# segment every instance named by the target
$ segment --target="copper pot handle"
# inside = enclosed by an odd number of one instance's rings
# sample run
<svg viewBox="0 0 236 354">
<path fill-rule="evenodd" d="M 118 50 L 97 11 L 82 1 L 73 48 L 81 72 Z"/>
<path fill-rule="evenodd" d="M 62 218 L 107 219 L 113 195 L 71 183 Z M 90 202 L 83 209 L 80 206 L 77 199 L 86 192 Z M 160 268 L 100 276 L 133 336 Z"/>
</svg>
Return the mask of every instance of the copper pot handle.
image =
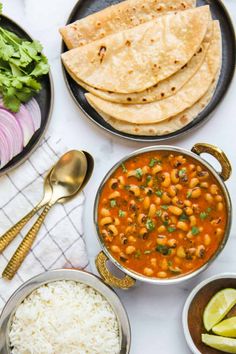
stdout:
<svg viewBox="0 0 236 354">
<path fill-rule="evenodd" d="M 227 157 L 223 151 L 219 148 L 213 145 L 205 143 L 198 143 L 193 146 L 192 151 L 198 155 L 200 155 L 203 153 L 207 153 L 211 155 L 216 158 L 221 165 L 222 169 L 220 173 L 219 174 L 220 176 L 223 180 L 224 181 L 228 180 L 231 175 L 232 171 L 232 168 L 230 163 Z"/>
<path fill-rule="evenodd" d="M 105 283 L 111 286 L 123 289 L 128 289 L 134 286 L 136 281 L 134 279 L 127 275 L 120 279 L 113 275 L 108 269 L 106 264 L 109 259 L 103 251 L 101 251 L 97 256 L 95 262 L 98 271 Z"/>
</svg>

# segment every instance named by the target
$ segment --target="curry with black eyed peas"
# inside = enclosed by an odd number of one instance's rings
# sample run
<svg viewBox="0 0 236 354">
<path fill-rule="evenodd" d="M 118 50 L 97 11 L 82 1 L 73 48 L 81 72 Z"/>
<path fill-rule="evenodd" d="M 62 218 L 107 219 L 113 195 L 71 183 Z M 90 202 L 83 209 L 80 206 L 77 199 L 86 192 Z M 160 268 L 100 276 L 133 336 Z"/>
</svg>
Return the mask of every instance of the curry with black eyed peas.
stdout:
<svg viewBox="0 0 236 354">
<path fill-rule="evenodd" d="M 125 267 L 144 276 L 159 278 L 170 278 L 192 272 L 199 268 L 209 260 L 217 250 L 223 238 L 227 221 L 226 205 L 224 195 L 218 182 L 210 171 L 203 165 L 196 160 L 188 156 L 166 151 L 153 151 L 140 154 L 121 164 L 105 183 L 100 196 L 98 208 L 98 223 L 99 231 L 107 248 L 114 258 Z"/>
</svg>

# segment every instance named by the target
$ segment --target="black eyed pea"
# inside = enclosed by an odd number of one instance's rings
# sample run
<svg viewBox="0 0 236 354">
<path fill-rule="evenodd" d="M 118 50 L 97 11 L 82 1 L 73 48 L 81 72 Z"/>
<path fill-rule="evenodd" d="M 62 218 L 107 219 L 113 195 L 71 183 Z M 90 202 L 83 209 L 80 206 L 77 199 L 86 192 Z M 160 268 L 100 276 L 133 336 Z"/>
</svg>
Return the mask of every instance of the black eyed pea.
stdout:
<svg viewBox="0 0 236 354">
<path fill-rule="evenodd" d="M 172 248 L 176 248 L 177 244 L 177 241 L 174 239 L 170 239 L 170 241 L 169 239 L 167 243 L 168 245 L 168 246 Z"/>
<path fill-rule="evenodd" d="M 195 253 L 198 258 L 203 258 L 205 256 L 206 250 L 204 245 L 199 245 L 198 247 L 197 245 L 196 253 Z"/>
<path fill-rule="evenodd" d="M 146 215 L 141 213 L 140 215 L 139 213 L 137 220 L 140 225 L 143 225 L 145 222 L 147 218 L 147 216 Z"/>
<path fill-rule="evenodd" d="M 164 192 L 162 196 L 162 202 L 166 204 L 167 204 L 171 203 L 171 199 L 168 194 L 167 192 Z"/>
<path fill-rule="evenodd" d="M 158 236 L 156 241 L 158 245 L 166 245 L 167 243 L 167 237 L 163 235 L 160 235 Z"/>
<path fill-rule="evenodd" d="M 111 224 L 108 226 L 108 230 L 112 233 L 113 236 L 117 236 L 118 235 L 118 231 L 115 225 Z"/>
<path fill-rule="evenodd" d="M 108 216 L 103 218 L 102 218 L 100 222 L 101 227 L 102 226 L 107 225 L 112 223 L 113 221 L 112 217 Z"/>
<path fill-rule="evenodd" d="M 114 218 L 114 223 L 116 226 L 120 225 L 120 221 L 119 218 Z"/>
<path fill-rule="evenodd" d="M 214 195 L 217 195 L 218 193 L 218 186 L 216 184 L 212 184 L 210 187 L 210 193 Z"/>
<path fill-rule="evenodd" d="M 157 231 L 158 233 L 162 233 L 166 231 L 166 227 L 164 225 L 160 225 L 162 226 L 158 227 Z"/>
<path fill-rule="evenodd" d="M 169 187 L 171 183 L 170 174 L 167 172 L 163 173 L 162 176 L 163 182 L 161 183 L 162 187 L 168 188 Z"/>
<path fill-rule="evenodd" d="M 199 182 L 199 179 L 197 178 L 192 178 L 190 181 L 189 186 L 191 189 L 197 186 L 198 186 Z"/>
<path fill-rule="evenodd" d="M 224 206 L 222 202 L 218 202 L 220 203 L 217 203 L 217 209 L 218 211 L 222 211 L 224 207 Z"/>
<path fill-rule="evenodd" d="M 177 216 L 179 216 L 183 213 L 182 209 L 176 206 L 171 206 L 173 205 L 169 206 L 168 210 L 173 214 Z"/>
<path fill-rule="evenodd" d="M 165 258 L 161 260 L 160 263 L 160 267 L 163 271 L 167 271 L 168 269 L 168 263 L 166 258 Z"/>
<path fill-rule="evenodd" d="M 161 271 L 157 273 L 157 277 L 160 278 L 167 278 L 167 273 L 163 271 Z"/>
<path fill-rule="evenodd" d="M 222 202 L 223 200 L 222 196 L 218 195 L 216 196 L 215 197 L 215 201 L 218 202 Z"/>
<path fill-rule="evenodd" d="M 192 207 L 186 206 L 184 209 L 185 214 L 188 216 L 194 215 L 193 214 L 193 209 L 191 208 Z"/>
<path fill-rule="evenodd" d="M 148 174 L 150 171 L 150 167 L 146 165 L 146 167 L 145 165 L 142 169 L 143 174 Z"/>
<path fill-rule="evenodd" d="M 102 208 L 101 211 L 101 215 L 104 216 L 110 216 L 110 211 L 108 209 L 104 208 Z"/>
<path fill-rule="evenodd" d="M 131 236 L 128 237 L 128 242 L 132 243 L 136 243 L 137 241 L 135 237 L 131 235 Z"/>
<path fill-rule="evenodd" d="M 112 245 L 111 247 L 111 251 L 115 253 L 120 253 L 121 252 L 120 247 L 116 246 L 117 245 Z"/>
<path fill-rule="evenodd" d="M 142 239 L 146 239 L 148 235 L 148 232 L 146 228 L 141 228 L 139 232 L 139 235 Z"/>
<path fill-rule="evenodd" d="M 143 271 L 144 275 L 148 276 L 152 276 L 154 273 L 154 272 L 151 268 L 147 267 L 145 267 Z"/>
<path fill-rule="evenodd" d="M 211 243 L 211 238 L 209 234 L 205 234 L 204 237 L 204 244 L 205 246 L 209 246 Z"/>
<path fill-rule="evenodd" d="M 207 193 L 207 195 L 206 193 L 204 197 L 206 201 L 210 204 L 211 204 L 215 201 L 214 200 L 213 196 L 209 193 Z"/>
<path fill-rule="evenodd" d="M 152 174 L 154 175 L 160 172 L 161 170 L 162 172 L 162 166 L 161 166 L 157 164 L 157 165 L 152 168 Z"/>
<path fill-rule="evenodd" d="M 209 183 L 207 182 L 201 182 L 200 185 L 200 187 L 205 189 L 209 188 Z"/>
<path fill-rule="evenodd" d="M 129 192 L 133 194 L 137 197 L 140 196 L 140 188 L 136 185 L 130 185 Z"/>
<path fill-rule="evenodd" d="M 112 193 L 109 195 L 109 200 L 114 199 L 120 197 L 120 192 L 116 191 Z"/>
<path fill-rule="evenodd" d="M 146 196 L 143 201 L 143 207 L 145 210 L 149 209 L 150 205 L 150 203 L 151 201 L 149 196 Z"/>
<path fill-rule="evenodd" d="M 161 203 L 161 198 L 157 196 L 154 196 L 154 200 L 153 200 L 156 205 L 160 205 Z"/>
<path fill-rule="evenodd" d="M 192 190 L 191 194 L 191 198 L 196 199 L 200 197 L 201 195 L 201 188 L 197 187 L 196 187 Z"/>
<path fill-rule="evenodd" d="M 131 255 L 132 254 L 136 251 L 136 247 L 134 246 L 130 246 L 132 245 L 128 246 L 127 246 L 125 250 L 125 252 L 127 255 Z"/>
<path fill-rule="evenodd" d="M 183 231 L 188 231 L 189 229 L 189 227 L 187 223 L 183 221 L 179 221 L 177 224 L 177 228 Z"/>
<path fill-rule="evenodd" d="M 120 176 L 117 178 L 120 185 L 123 186 L 125 185 L 125 180 L 123 176 Z"/>
<path fill-rule="evenodd" d="M 114 189 L 113 190 L 117 188 L 118 186 L 118 179 L 114 178 L 113 178 L 109 181 L 109 185 L 110 189 Z"/>
<path fill-rule="evenodd" d="M 148 216 L 151 218 L 155 216 L 157 209 L 155 204 L 150 204 L 150 206 Z"/>
<path fill-rule="evenodd" d="M 217 228 L 215 231 L 215 235 L 218 237 L 221 237 L 223 234 L 224 233 L 222 229 L 221 228 Z"/>
<path fill-rule="evenodd" d="M 193 215 L 192 214 L 189 218 L 191 227 L 192 226 L 195 226 L 197 224 L 197 220 L 195 216 Z"/>
<path fill-rule="evenodd" d="M 173 169 L 171 172 L 171 179 L 172 183 L 176 184 L 180 183 L 179 182 L 178 170 L 177 169 Z"/>
<path fill-rule="evenodd" d="M 190 200 L 185 200 L 184 203 L 185 206 L 190 207 L 191 207 L 192 203 Z"/>
<path fill-rule="evenodd" d="M 151 258 L 150 262 L 153 267 L 156 267 L 157 265 L 157 259 L 155 258 Z"/>
<path fill-rule="evenodd" d="M 168 190 L 168 193 L 170 197 L 175 197 L 177 193 L 177 190 L 175 186 L 171 185 Z"/>
<path fill-rule="evenodd" d="M 137 170 L 131 170 L 127 172 L 127 176 L 128 178 L 132 177 L 136 177 L 137 172 L 135 171 Z"/>
<path fill-rule="evenodd" d="M 185 258 L 186 257 L 186 253 L 184 247 L 183 246 L 179 246 L 177 249 L 177 256 L 180 258 Z"/>
</svg>

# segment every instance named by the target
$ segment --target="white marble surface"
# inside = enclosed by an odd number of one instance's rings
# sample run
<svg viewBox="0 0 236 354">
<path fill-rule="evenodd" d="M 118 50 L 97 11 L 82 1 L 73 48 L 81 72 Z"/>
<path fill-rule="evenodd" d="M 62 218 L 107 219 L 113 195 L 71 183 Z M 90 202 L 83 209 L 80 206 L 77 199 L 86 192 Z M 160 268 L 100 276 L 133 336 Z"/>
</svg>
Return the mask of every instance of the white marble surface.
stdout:
<svg viewBox="0 0 236 354">
<path fill-rule="evenodd" d="M 70 96 L 63 80 L 60 61 L 60 51 L 61 41 L 57 30 L 59 26 L 64 24 L 76 0 L 2 0 L 4 7 L 4 13 L 16 21 L 43 43 L 46 53 L 49 58 L 55 85 L 55 102 L 51 126 L 55 132 L 63 138 L 68 147 L 88 150 L 95 158 L 95 169 L 93 177 L 85 191 L 87 197 L 84 223 L 89 255 L 93 271 L 95 272 L 94 259 L 100 249 L 95 234 L 92 217 L 92 211 L 95 194 L 98 186 L 103 176 L 117 160 L 133 150 L 144 146 L 144 144 L 125 141 L 105 133 L 86 118 L 78 109 Z M 190 352 L 186 345 L 181 326 L 181 313 L 184 302 L 191 289 L 201 280 L 211 275 L 224 271 L 236 271 L 236 260 L 235 256 L 236 242 L 236 223 L 233 222 L 231 237 L 225 249 L 210 269 L 197 278 L 180 286 L 162 287 L 155 287 L 142 284 L 138 284 L 135 288 L 126 292 L 120 291 L 118 292 L 128 312 L 132 328 L 132 343 L 131 354 L 189 354 Z M 236 78 L 233 83 L 225 99 L 213 117 L 206 125 L 190 135 L 180 139 L 171 140 L 170 144 L 181 146 L 185 148 L 191 148 L 195 142 L 206 142 L 218 145 L 223 148 L 236 169 L 236 106 L 235 102 Z M 234 204 L 236 198 L 236 181 L 234 172 L 231 179 L 227 184 Z M 224 0 L 225 4 L 236 22 L 236 0 Z"/>
</svg>

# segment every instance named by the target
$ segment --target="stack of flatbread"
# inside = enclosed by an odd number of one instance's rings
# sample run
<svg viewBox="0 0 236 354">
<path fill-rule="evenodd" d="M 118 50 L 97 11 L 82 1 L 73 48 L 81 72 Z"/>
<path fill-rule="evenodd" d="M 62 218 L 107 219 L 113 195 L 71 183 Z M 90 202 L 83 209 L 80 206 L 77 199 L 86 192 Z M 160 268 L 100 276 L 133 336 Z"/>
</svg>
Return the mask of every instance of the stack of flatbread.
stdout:
<svg viewBox="0 0 236 354">
<path fill-rule="evenodd" d="M 76 82 L 88 91 L 85 95 L 90 104 L 111 126 L 120 131 L 134 135 L 157 136 L 172 133 L 184 127 L 197 117 L 210 101 L 215 91 L 221 67 L 222 59 L 221 50 L 222 46 L 220 25 L 218 21 L 212 21 L 209 6 L 196 7 L 195 0 L 127 0 L 73 23 L 60 29 L 61 34 L 69 50 L 62 55 L 62 60 L 67 71 Z"/>
</svg>

